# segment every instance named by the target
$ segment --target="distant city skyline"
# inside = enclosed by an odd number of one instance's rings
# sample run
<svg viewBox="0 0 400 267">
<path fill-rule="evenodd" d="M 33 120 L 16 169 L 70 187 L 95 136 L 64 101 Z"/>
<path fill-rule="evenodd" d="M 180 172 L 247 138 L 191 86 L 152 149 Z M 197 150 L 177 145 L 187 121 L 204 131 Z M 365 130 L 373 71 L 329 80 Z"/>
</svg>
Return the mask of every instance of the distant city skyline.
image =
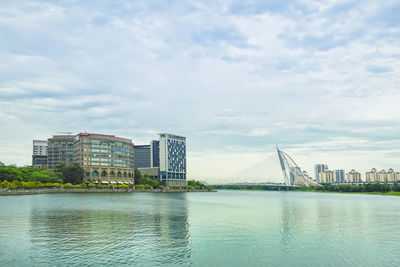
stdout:
<svg viewBox="0 0 400 267">
<path fill-rule="evenodd" d="M 0 13 L 0 78 L 0 160 L 6 164 L 30 165 L 32 161 L 32 139 L 43 140 L 58 132 L 98 132 L 132 139 L 135 145 L 149 144 L 157 133 L 170 132 L 187 137 L 187 177 L 211 182 L 236 180 L 261 181 L 269 178 L 281 182 L 282 176 L 275 150 L 276 144 L 295 158 L 301 168 L 313 176 L 315 163 L 327 163 L 331 169 L 355 170 L 363 174 L 372 168 L 400 170 L 400 124 L 400 26 L 398 16 L 400 5 L 399 1 L 292 1 L 288 3 L 284 1 L 183 1 L 175 2 L 153 1 L 113 2 L 34 1 L 3 1 Z"/>
</svg>

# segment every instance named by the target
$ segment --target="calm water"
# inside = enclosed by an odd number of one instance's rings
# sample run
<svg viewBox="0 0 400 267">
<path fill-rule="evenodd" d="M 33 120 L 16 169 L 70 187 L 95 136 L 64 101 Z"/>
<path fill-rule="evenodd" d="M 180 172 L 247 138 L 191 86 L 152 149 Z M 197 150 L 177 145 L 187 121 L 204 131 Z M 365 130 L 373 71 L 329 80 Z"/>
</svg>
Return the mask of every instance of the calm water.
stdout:
<svg viewBox="0 0 400 267">
<path fill-rule="evenodd" d="M 400 266 L 400 197 L 364 195 L 287 192 L 253 192 L 221 191 L 217 193 L 171 193 L 159 194 L 145 193 L 123 194 L 64 194 L 0 197 L 0 266 L 64 266 L 83 265 L 88 266 L 115 265 L 155 266 L 159 265 L 204 266 L 394 266 Z"/>
</svg>

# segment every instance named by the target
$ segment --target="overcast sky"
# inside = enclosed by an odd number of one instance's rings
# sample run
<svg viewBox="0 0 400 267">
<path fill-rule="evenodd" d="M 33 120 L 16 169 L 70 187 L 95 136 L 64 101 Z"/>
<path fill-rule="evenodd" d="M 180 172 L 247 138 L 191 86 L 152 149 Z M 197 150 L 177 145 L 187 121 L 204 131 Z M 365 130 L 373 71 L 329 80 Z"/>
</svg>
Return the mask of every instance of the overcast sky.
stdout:
<svg viewBox="0 0 400 267">
<path fill-rule="evenodd" d="M 352 168 L 364 172 L 374 167 L 400 169 L 400 1 L 285 1 L 281 0 L 265 1 L 244 0 L 218 1 L 11 1 L 1 0 L 0 11 L 0 160 L 7 164 L 31 164 L 32 139 L 45 139 L 58 132 L 95 132 L 132 138 L 135 144 L 145 144 L 157 138 L 157 133 L 166 132 L 187 136 L 188 172 L 191 178 L 211 181 L 247 181 L 282 180 L 275 151 L 276 144 L 294 158 L 300 166 L 314 176 L 313 167 L 314 163 L 327 163 L 331 169 L 343 168 L 347 171 Z"/>
</svg>

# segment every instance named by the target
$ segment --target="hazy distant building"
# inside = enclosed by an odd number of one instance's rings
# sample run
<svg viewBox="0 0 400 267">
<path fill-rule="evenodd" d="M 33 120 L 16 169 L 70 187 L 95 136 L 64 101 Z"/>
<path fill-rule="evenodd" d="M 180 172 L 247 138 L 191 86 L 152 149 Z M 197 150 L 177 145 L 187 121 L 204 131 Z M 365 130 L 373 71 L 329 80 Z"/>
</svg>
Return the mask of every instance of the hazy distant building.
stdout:
<svg viewBox="0 0 400 267">
<path fill-rule="evenodd" d="M 45 140 L 33 140 L 32 162 L 32 166 L 38 168 L 47 168 L 47 143 L 49 143 Z"/>
<path fill-rule="evenodd" d="M 383 183 L 387 183 L 388 182 L 387 173 L 383 168 L 378 174 L 379 180 L 379 182 Z"/>
<path fill-rule="evenodd" d="M 304 185 L 304 180 L 302 176 L 302 173 L 300 167 L 291 167 L 290 170 L 290 178 L 289 176 L 290 185 L 296 185 L 302 182 Z"/>
<path fill-rule="evenodd" d="M 51 170 L 54 169 L 57 164 L 61 162 L 64 162 L 68 164 L 73 163 L 73 157 L 74 149 L 73 145 L 75 136 L 73 135 L 54 135 L 53 137 L 48 139 L 47 148 L 47 168 Z"/>
<path fill-rule="evenodd" d="M 321 182 L 320 181 L 320 179 L 319 174 L 326 169 L 328 169 L 328 165 L 326 164 L 315 164 L 314 170 L 315 172 L 315 178 L 317 183 Z"/>
<path fill-rule="evenodd" d="M 371 170 L 372 171 L 366 172 L 365 176 L 367 184 L 368 183 L 379 183 L 379 175 L 375 168 L 372 168 Z"/>
<path fill-rule="evenodd" d="M 134 184 L 134 145 L 131 139 L 117 137 L 113 135 L 109 135 L 90 133 L 80 133 L 74 139 L 74 162 L 78 163 L 84 170 L 84 181 L 89 181 L 108 184 Z"/>
<path fill-rule="evenodd" d="M 169 186 L 182 186 L 186 185 L 186 137 L 165 133 L 160 134 L 159 146 L 160 172 L 160 178 L 163 184 Z"/>
<path fill-rule="evenodd" d="M 151 146 L 149 145 L 135 145 L 134 148 L 134 164 L 135 168 L 147 168 L 151 167 Z"/>
<path fill-rule="evenodd" d="M 319 179 L 320 183 L 333 183 L 335 182 L 334 175 L 333 171 L 332 171 L 328 169 L 325 169 L 319 173 Z"/>
<path fill-rule="evenodd" d="M 335 183 L 344 183 L 346 180 L 345 170 L 341 169 L 337 170 L 333 170 L 334 176 Z"/>
<path fill-rule="evenodd" d="M 390 182 L 395 182 L 400 180 L 400 174 L 399 172 L 395 172 L 392 168 L 390 168 L 387 173 L 387 181 Z"/>
<path fill-rule="evenodd" d="M 351 171 L 346 174 L 346 182 L 351 183 L 357 183 L 362 182 L 361 178 L 361 174 L 358 172 L 356 172 L 353 168 Z"/>
<path fill-rule="evenodd" d="M 151 156 L 150 154 L 151 164 L 150 162 L 151 167 L 159 167 L 160 165 L 160 142 L 157 140 L 152 140 L 150 144 L 150 150 Z"/>
<path fill-rule="evenodd" d="M 0 166 L 5 166 L 5 165 L 1 160 L 0 162 Z"/>
</svg>

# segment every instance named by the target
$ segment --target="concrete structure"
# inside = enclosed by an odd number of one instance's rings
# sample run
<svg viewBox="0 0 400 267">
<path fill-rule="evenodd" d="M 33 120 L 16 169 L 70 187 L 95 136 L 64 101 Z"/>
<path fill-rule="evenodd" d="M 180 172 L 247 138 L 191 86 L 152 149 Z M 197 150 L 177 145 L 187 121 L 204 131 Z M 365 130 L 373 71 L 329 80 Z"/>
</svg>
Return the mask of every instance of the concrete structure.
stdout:
<svg viewBox="0 0 400 267">
<path fill-rule="evenodd" d="M 361 178 L 361 174 L 358 172 L 356 172 L 353 168 L 351 171 L 346 174 L 346 182 L 349 183 L 358 183 L 362 182 Z"/>
<path fill-rule="evenodd" d="M 335 183 L 334 172 L 328 169 L 325 169 L 319 173 L 319 177 L 320 183 Z"/>
<path fill-rule="evenodd" d="M 33 140 L 33 144 L 32 161 L 32 166 L 38 168 L 43 168 L 43 169 L 47 168 L 47 142 L 48 144 L 47 140 Z"/>
<path fill-rule="evenodd" d="M 150 156 L 151 162 L 150 166 L 153 167 L 159 167 L 160 165 L 160 154 L 159 150 L 160 142 L 156 140 L 152 140 L 150 144 L 150 151 L 151 155 Z"/>
<path fill-rule="evenodd" d="M 315 174 L 315 178 L 317 183 L 321 182 L 320 181 L 319 175 L 323 170 L 328 169 L 328 165 L 326 164 L 315 164 L 314 168 Z"/>
<path fill-rule="evenodd" d="M 159 168 L 157 167 L 151 167 L 149 168 L 137 168 L 138 171 L 144 176 L 149 176 L 151 179 L 159 181 L 160 180 L 159 173 Z"/>
<path fill-rule="evenodd" d="M 290 170 L 289 174 L 290 180 L 290 185 L 298 185 L 300 184 L 305 185 L 305 184 L 300 167 L 290 167 L 289 170 Z"/>
<path fill-rule="evenodd" d="M 367 184 L 368 183 L 379 183 L 379 177 L 378 173 L 375 168 L 372 168 L 372 170 L 368 172 L 366 172 L 365 176 Z"/>
<path fill-rule="evenodd" d="M 160 134 L 159 148 L 160 170 L 160 179 L 163 185 L 170 186 L 182 186 L 186 185 L 186 137 L 165 133 Z"/>
<path fill-rule="evenodd" d="M 61 162 L 64 162 L 68 164 L 73 163 L 73 159 L 74 147 L 73 145 L 75 136 L 73 135 L 54 135 L 53 137 L 48 139 L 47 148 L 47 169 L 51 170 L 54 169 L 57 164 Z"/>
<path fill-rule="evenodd" d="M 334 170 L 334 172 L 333 170 L 335 183 L 344 183 L 346 181 L 346 177 L 345 170 L 341 169 L 337 170 Z"/>
<path fill-rule="evenodd" d="M 150 168 L 151 166 L 151 150 L 150 145 L 135 145 L 134 148 L 134 164 L 135 168 Z"/>
<path fill-rule="evenodd" d="M 117 137 L 113 135 L 109 135 L 90 133 L 80 133 L 74 139 L 74 162 L 78 163 L 84 170 L 84 182 L 91 181 L 96 183 L 113 184 L 134 184 L 134 145 L 131 139 Z"/>
</svg>

